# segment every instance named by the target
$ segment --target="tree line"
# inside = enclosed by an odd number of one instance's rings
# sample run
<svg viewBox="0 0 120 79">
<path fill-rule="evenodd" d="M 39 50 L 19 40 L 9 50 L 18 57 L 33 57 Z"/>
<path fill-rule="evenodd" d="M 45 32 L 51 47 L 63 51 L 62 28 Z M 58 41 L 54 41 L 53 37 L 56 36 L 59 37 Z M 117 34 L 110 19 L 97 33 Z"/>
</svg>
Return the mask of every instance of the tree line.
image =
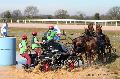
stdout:
<svg viewBox="0 0 120 79">
<path fill-rule="evenodd" d="M 39 13 L 39 9 L 35 6 L 27 6 L 24 11 L 23 13 L 20 9 L 19 11 L 19 9 L 11 11 L 9 10 L 2 12 L 0 15 L 1 18 L 10 19 L 15 19 L 13 20 L 20 19 L 72 19 L 87 20 L 85 19 L 90 20 L 88 19 L 93 20 L 120 20 L 120 6 L 116 6 L 109 9 L 106 14 L 102 15 L 100 13 L 96 13 L 92 16 L 87 16 L 83 13 L 80 11 L 78 12 L 74 15 L 70 15 L 67 10 L 61 9 L 56 10 L 54 14 L 55 15 L 40 15 Z"/>
</svg>

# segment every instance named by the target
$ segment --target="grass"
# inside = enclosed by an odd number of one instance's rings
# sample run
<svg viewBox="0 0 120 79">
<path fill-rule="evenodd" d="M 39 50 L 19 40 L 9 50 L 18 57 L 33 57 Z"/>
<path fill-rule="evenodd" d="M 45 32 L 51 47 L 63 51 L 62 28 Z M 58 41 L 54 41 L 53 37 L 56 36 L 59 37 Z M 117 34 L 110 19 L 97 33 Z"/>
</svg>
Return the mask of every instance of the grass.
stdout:
<svg viewBox="0 0 120 79">
<path fill-rule="evenodd" d="M 110 69 L 115 72 L 120 71 L 120 56 L 119 58 L 120 54 L 120 31 L 115 32 L 117 31 L 104 31 L 105 34 L 108 35 L 114 48 L 118 49 L 117 50 L 116 54 L 117 56 L 117 57 L 113 62 L 106 65 L 107 68 Z M 30 34 L 34 31 L 38 32 L 38 37 L 41 41 L 42 34 L 48 30 L 46 29 L 36 28 L 32 29 L 34 28 L 10 28 L 9 30 L 10 36 L 15 36 L 17 41 L 17 46 L 16 44 L 17 51 L 19 51 L 18 46 L 19 42 L 20 44 L 22 34 L 27 34 L 28 38 L 29 45 L 32 43 L 30 42 L 32 34 Z M 74 38 L 82 34 L 83 32 L 83 30 L 65 30 L 66 33 L 69 37 Z M 69 39 L 65 40 L 64 41 L 62 40 L 64 42 L 71 42 L 71 40 Z M 62 38 L 64 38 L 63 36 Z"/>
</svg>

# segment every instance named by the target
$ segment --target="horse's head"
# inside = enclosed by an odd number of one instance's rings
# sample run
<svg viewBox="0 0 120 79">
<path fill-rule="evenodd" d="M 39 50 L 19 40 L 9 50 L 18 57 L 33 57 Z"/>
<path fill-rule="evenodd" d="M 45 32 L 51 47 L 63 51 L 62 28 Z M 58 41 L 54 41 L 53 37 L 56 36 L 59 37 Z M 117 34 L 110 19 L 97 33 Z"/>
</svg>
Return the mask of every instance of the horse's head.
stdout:
<svg viewBox="0 0 120 79">
<path fill-rule="evenodd" d="M 75 46 L 77 46 L 83 42 L 84 40 L 80 37 L 76 37 L 78 38 L 73 39 L 73 41 L 72 41 Z"/>
<path fill-rule="evenodd" d="M 93 25 L 93 23 L 91 23 L 88 25 L 88 29 L 92 31 L 94 30 Z"/>
<path fill-rule="evenodd" d="M 102 26 L 99 24 L 97 24 L 96 27 L 96 32 L 97 34 L 102 33 Z"/>
<path fill-rule="evenodd" d="M 80 36 L 81 37 L 78 37 L 73 40 L 74 50 L 75 52 L 79 53 L 83 51 L 85 47 L 85 41 L 84 37 Z"/>
<path fill-rule="evenodd" d="M 85 34 L 88 35 L 90 34 L 89 29 L 85 28 Z"/>
</svg>

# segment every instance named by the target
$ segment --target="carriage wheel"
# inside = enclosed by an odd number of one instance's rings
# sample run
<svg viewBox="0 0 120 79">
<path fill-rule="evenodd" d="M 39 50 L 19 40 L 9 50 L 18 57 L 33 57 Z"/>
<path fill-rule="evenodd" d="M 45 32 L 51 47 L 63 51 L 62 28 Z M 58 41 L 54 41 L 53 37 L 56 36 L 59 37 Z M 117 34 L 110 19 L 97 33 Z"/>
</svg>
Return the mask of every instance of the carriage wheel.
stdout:
<svg viewBox="0 0 120 79">
<path fill-rule="evenodd" d="M 73 70 L 75 67 L 74 63 L 75 65 L 75 61 L 71 61 L 70 63 L 69 61 L 69 66 L 70 70 Z"/>
<path fill-rule="evenodd" d="M 44 64 L 44 71 L 49 71 L 50 67 L 49 63 L 47 62 L 48 63 Z"/>
<path fill-rule="evenodd" d="M 45 72 L 50 70 L 50 65 L 48 61 L 44 60 L 40 62 L 40 71 L 44 71 Z"/>
<path fill-rule="evenodd" d="M 68 70 L 69 71 L 73 70 L 75 67 L 75 63 L 78 61 L 74 58 L 71 57 L 69 58 L 65 61 L 66 67 Z"/>
</svg>

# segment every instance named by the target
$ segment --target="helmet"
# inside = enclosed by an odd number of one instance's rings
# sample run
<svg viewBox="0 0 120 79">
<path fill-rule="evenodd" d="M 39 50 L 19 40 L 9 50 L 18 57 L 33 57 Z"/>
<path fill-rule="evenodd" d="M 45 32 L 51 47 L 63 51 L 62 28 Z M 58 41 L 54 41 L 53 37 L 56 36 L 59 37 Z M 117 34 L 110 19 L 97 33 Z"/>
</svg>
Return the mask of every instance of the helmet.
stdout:
<svg viewBox="0 0 120 79">
<path fill-rule="evenodd" d="M 49 29 L 53 30 L 54 28 L 54 26 L 49 26 Z"/>
<path fill-rule="evenodd" d="M 32 32 L 33 37 L 34 36 L 37 35 L 37 32 Z"/>
<path fill-rule="evenodd" d="M 28 38 L 27 37 L 24 33 L 24 35 L 22 35 L 22 39 L 24 40 Z"/>
</svg>

